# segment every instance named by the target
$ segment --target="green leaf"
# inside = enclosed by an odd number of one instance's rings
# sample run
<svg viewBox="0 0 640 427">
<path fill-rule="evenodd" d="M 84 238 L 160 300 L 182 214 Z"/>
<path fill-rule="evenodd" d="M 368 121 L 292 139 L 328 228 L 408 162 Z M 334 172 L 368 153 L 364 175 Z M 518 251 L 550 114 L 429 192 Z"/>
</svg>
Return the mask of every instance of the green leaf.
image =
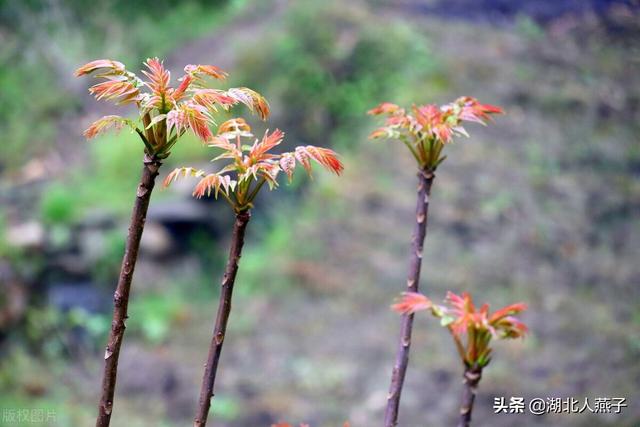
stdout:
<svg viewBox="0 0 640 427">
<path fill-rule="evenodd" d="M 445 315 L 443 315 L 440 322 L 441 326 L 447 326 L 454 322 L 455 318 L 451 316 Z"/>
</svg>

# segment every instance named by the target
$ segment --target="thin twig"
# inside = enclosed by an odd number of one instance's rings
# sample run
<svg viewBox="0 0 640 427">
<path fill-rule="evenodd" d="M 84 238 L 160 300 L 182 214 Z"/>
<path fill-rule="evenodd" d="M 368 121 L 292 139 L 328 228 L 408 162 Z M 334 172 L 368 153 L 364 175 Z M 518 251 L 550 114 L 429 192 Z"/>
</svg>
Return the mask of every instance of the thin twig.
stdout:
<svg viewBox="0 0 640 427">
<path fill-rule="evenodd" d="M 407 282 L 407 292 L 418 292 L 424 241 L 426 234 L 428 215 L 429 198 L 433 181 L 435 177 L 433 173 L 421 170 L 418 174 L 418 184 L 416 214 L 416 222 L 413 234 L 408 277 Z M 401 321 L 401 331 L 387 400 L 384 427 L 395 427 L 398 423 L 398 415 L 400 399 L 409 360 L 413 320 L 414 314 L 403 314 Z"/>
<path fill-rule="evenodd" d="M 469 427 L 470 425 L 472 413 L 477 387 L 481 379 L 482 373 L 482 368 L 478 367 L 465 367 L 463 384 L 464 386 L 461 400 L 460 413 L 460 417 L 458 427 Z"/>
<path fill-rule="evenodd" d="M 139 246 L 145 223 L 150 199 L 161 162 L 154 158 L 145 155 L 141 178 L 138 186 L 127 237 L 125 251 L 118 282 L 114 295 L 114 306 L 112 324 L 105 355 L 105 363 L 98 417 L 96 423 L 96 427 L 109 427 L 111 415 L 113 408 L 119 356 L 126 326 L 127 312 L 132 279 L 138 255 Z"/>
<path fill-rule="evenodd" d="M 214 330 L 203 377 L 198 409 L 194 423 L 194 427 L 205 427 L 211 403 L 218 365 L 226 332 L 227 324 L 231 309 L 232 294 L 244 241 L 245 230 L 251 216 L 250 211 L 246 210 L 236 214 L 229 255 L 222 282 L 218 308 Z"/>
</svg>

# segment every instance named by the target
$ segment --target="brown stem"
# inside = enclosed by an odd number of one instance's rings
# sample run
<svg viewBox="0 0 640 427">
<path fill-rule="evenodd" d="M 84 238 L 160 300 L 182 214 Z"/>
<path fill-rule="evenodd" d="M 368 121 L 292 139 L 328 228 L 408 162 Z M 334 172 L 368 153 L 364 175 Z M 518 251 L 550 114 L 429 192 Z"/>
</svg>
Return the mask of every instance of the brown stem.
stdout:
<svg viewBox="0 0 640 427">
<path fill-rule="evenodd" d="M 222 282 L 218 308 L 214 330 L 203 377 L 197 415 L 194 421 L 194 427 L 205 427 L 210 407 L 216 375 L 218 365 L 226 332 L 227 324 L 231 309 L 232 294 L 244 240 L 245 231 L 251 215 L 249 210 L 236 213 L 229 255 Z"/>
<path fill-rule="evenodd" d="M 424 240 L 426 235 L 429 200 L 432 184 L 435 177 L 433 173 L 421 170 L 418 174 L 418 181 L 416 215 L 416 222 L 413 234 L 409 270 L 407 282 L 407 291 L 417 292 L 419 283 Z M 391 379 L 385 414 L 385 427 L 395 427 L 398 422 L 398 417 L 400 398 L 408 364 L 414 314 L 404 314 L 401 319 L 401 332 Z"/>
<path fill-rule="evenodd" d="M 118 282 L 114 295 L 114 306 L 112 324 L 105 356 L 105 362 L 99 411 L 95 427 L 109 427 L 113 405 L 119 354 L 126 326 L 127 312 L 131 283 L 138 254 L 139 246 L 145 223 L 149 202 L 161 162 L 154 158 L 145 155 L 141 178 L 138 186 L 127 237 L 125 251 Z"/>
<path fill-rule="evenodd" d="M 458 427 L 469 427 L 470 425 L 472 413 L 477 387 L 481 379 L 482 372 L 482 368 L 478 367 L 474 367 L 470 368 L 468 366 L 465 370 L 463 384 L 464 385 L 461 402 L 460 411 L 460 418 L 458 423 Z"/>
</svg>

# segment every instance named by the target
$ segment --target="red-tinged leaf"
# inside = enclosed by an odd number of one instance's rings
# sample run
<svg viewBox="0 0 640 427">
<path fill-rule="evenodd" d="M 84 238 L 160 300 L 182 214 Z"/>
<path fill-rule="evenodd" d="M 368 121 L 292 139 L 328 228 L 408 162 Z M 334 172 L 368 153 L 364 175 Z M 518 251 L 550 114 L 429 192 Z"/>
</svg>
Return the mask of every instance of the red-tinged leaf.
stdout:
<svg viewBox="0 0 640 427">
<path fill-rule="evenodd" d="M 492 323 L 499 321 L 505 317 L 514 315 L 522 312 L 527 309 L 527 305 L 524 303 L 516 303 L 502 308 L 494 312 L 489 318 L 489 322 Z"/>
<path fill-rule="evenodd" d="M 189 102 L 178 105 L 167 114 L 167 129 L 169 134 L 173 128 L 179 134 L 183 131 L 188 128 L 200 139 L 205 143 L 211 140 L 213 136 L 209 128 L 209 124 L 212 120 L 206 108 L 200 105 Z"/>
<path fill-rule="evenodd" d="M 490 344 L 492 338 L 512 339 L 524 337 L 528 330 L 527 326 L 514 316 L 528 308 L 522 303 L 512 304 L 494 312 L 490 313 L 488 304 L 484 304 L 477 310 L 471 297 L 466 291 L 461 296 L 449 291 L 446 298 L 447 307 L 433 305 L 419 294 L 406 294 L 402 301 L 394 306 L 394 310 L 406 313 L 411 313 L 415 305 L 421 309 L 430 309 L 433 315 L 441 319 L 441 324 L 449 329 L 454 339 L 458 353 L 464 363 L 468 366 L 478 365 L 483 367 L 490 362 L 492 350 Z"/>
<path fill-rule="evenodd" d="M 218 128 L 218 136 L 229 139 L 239 137 L 252 137 L 251 128 L 247 122 L 242 118 L 233 118 L 222 123 Z"/>
<path fill-rule="evenodd" d="M 277 177 L 281 169 L 278 164 L 269 163 L 261 164 L 259 169 L 261 176 L 265 179 L 269 186 L 271 190 L 278 186 Z"/>
<path fill-rule="evenodd" d="M 274 188 L 277 184 L 276 178 L 280 169 L 277 164 L 264 162 L 249 166 L 243 172 L 238 175 L 238 183 L 255 180 L 256 181 L 262 178 L 268 183 L 270 188 Z"/>
<path fill-rule="evenodd" d="M 433 104 L 418 106 L 413 106 L 413 110 L 417 121 L 423 128 L 430 128 L 438 125 L 443 122 L 443 115 L 439 107 Z"/>
<path fill-rule="evenodd" d="M 385 123 L 387 128 L 401 128 L 412 129 L 412 128 L 421 129 L 414 117 L 403 113 L 401 114 L 395 115 L 387 118 Z"/>
<path fill-rule="evenodd" d="M 294 155 L 296 159 L 303 167 L 308 174 L 312 173 L 311 172 L 311 166 L 308 153 L 307 153 L 305 148 L 301 146 L 295 148 Z"/>
<path fill-rule="evenodd" d="M 385 138 L 399 139 L 410 149 L 420 168 L 432 171 L 436 170 L 446 157 L 442 152 L 444 145 L 453 141 L 454 136 L 469 136 L 466 130 L 461 125 L 461 121 L 473 121 L 484 124 L 491 114 L 499 114 L 503 111 L 498 107 L 487 104 L 480 104 L 476 99 L 468 97 L 461 97 L 452 103 L 441 106 L 430 104 L 412 107 L 412 115 L 394 104 L 384 103 L 369 111 L 371 115 L 386 114 L 385 125 L 373 131 L 370 135 L 370 139 Z"/>
<path fill-rule="evenodd" d="M 478 107 L 483 113 L 488 114 L 504 114 L 504 110 L 500 107 L 489 104 L 478 104 Z"/>
<path fill-rule="evenodd" d="M 280 168 L 285 172 L 288 177 L 289 181 L 291 181 L 296 164 L 296 159 L 293 153 L 285 153 L 281 155 L 279 162 Z"/>
<path fill-rule="evenodd" d="M 516 318 L 512 316 L 507 316 L 495 324 L 493 326 L 499 335 L 503 338 L 514 339 L 519 338 L 523 338 L 528 332 L 528 328 L 523 322 Z"/>
<path fill-rule="evenodd" d="M 225 167 L 225 169 L 230 170 L 241 172 L 238 167 L 239 164 L 244 166 L 246 162 L 243 162 L 243 158 L 242 151 L 233 144 L 228 145 L 230 146 L 222 147 L 218 146 L 217 148 L 222 148 L 224 151 L 213 159 L 212 158 L 212 162 L 214 162 L 225 159 L 230 159 L 234 160 L 234 164 L 232 169 Z"/>
<path fill-rule="evenodd" d="M 87 75 L 95 71 L 99 70 L 103 70 L 109 74 L 120 75 L 125 72 L 125 66 L 120 62 L 108 59 L 98 59 L 90 62 L 78 68 L 73 74 L 77 77 Z"/>
<path fill-rule="evenodd" d="M 120 130 L 124 125 L 129 125 L 136 129 L 133 125 L 130 120 L 114 115 L 109 115 L 101 118 L 92 123 L 84 132 L 83 134 L 87 139 L 91 139 L 95 137 L 101 133 L 111 128 L 116 130 Z"/>
<path fill-rule="evenodd" d="M 182 167 L 175 169 L 167 175 L 163 182 L 163 187 L 168 187 L 171 183 L 175 181 L 180 177 L 185 177 L 189 176 L 194 177 L 202 177 L 207 174 L 202 170 L 197 169 L 190 167 Z"/>
<path fill-rule="evenodd" d="M 145 94 L 143 100 L 142 104 L 142 109 L 144 112 L 148 112 L 155 108 L 161 110 L 166 101 L 164 97 L 157 95 L 153 95 Z"/>
<path fill-rule="evenodd" d="M 249 154 L 250 158 L 255 162 L 262 160 L 264 155 L 273 148 L 281 143 L 284 138 L 284 132 L 278 129 L 270 134 L 266 130 L 265 134 L 260 142 L 256 141 L 252 147 Z"/>
<path fill-rule="evenodd" d="M 173 103 L 176 103 L 181 100 L 185 95 L 190 86 L 193 81 L 193 77 L 190 75 L 186 75 L 179 79 L 180 84 L 171 95 Z"/>
<path fill-rule="evenodd" d="M 169 89 L 170 73 L 169 71 L 165 69 L 161 61 L 157 58 L 149 58 L 144 64 L 148 70 L 143 70 L 142 72 L 149 80 L 146 84 L 154 95 L 160 97 L 163 101 L 166 96 Z"/>
<path fill-rule="evenodd" d="M 258 172 L 260 167 L 257 165 L 251 165 L 244 170 L 244 172 L 239 173 L 238 180 L 239 184 L 246 181 L 257 180 L 258 176 Z"/>
<path fill-rule="evenodd" d="M 454 103 L 459 111 L 458 116 L 460 120 L 476 122 L 484 125 L 487 120 L 490 120 L 490 115 L 495 114 L 503 114 L 504 112 L 501 108 L 493 105 L 479 103 L 477 99 L 470 97 L 459 97 Z"/>
<path fill-rule="evenodd" d="M 378 139 L 388 137 L 390 136 L 390 131 L 386 128 L 379 128 L 370 133 L 369 138 L 370 139 Z"/>
<path fill-rule="evenodd" d="M 476 311 L 471 297 L 468 292 L 463 292 L 461 296 L 454 293 L 450 291 L 447 292 L 446 300 L 453 308 L 461 313 L 472 311 Z"/>
<path fill-rule="evenodd" d="M 232 143 L 230 143 L 228 139 L 215 134 L 212 138 L 207 141 L 207 145 L 211 147 L 213 147 L 220 148 L 224 150 L 237 149 L 236 145 Z"/>
<path fill-rule="evenodd" d="M 225 79 L 228 75 L 227 73 L 220 68 L 216 66 L 210 65 L 202 65 L 198 66 L 199 73 L 200 72 L 216 79 Z"/>
<path fill-rule="evenodd" d="M 513 304 L 496 311 L 492 314 L 489 313 L 489 308 L 488 304 L 483 304 L 478 311 L 474 305 L 471 296 L 466 292 L 461 296 L 449 292 L 447 296 L 447 300 L 451 306 L 449 312 L 454 318 L 452 325 L 454 332 L 460 335 L 466 332 L 471 328 L 481 331 L 488 331 L 495 335 L 498 331 L 505 333 L 505 337 L 513 338 L 523 336 L 527 329 L 523 323 L 512 316 L 526 310 L 526 305 L 522 303 Z"/>
<path fill-rule="evenodd" d="M 227 95 L 248 107 L 251 111 L 257 113 L 263 121 L 269 116 L 270 112 L 269 104 L 263 96 L 249 88 L 243 87 L 232 88 L 227 91 Z"/>
<path fill-rule="evenodd" d="M 228 175 L 218 175 L 220 174 L 209 174 L 201 179 L 194 189 L 193 196 L 197 198 L 201 198 L 205 196 L 210 196 L 212 191 L 214 192 L 214 197 L 217 198 L 219 192 L 223 191 L 227 196 L 230 189 L 234 189 L 235 183 Z"/>
<path fill-rule="evenodd" d="M 260 94 L 246 87 L 233 88 L 228 91 L 217 89 L 205 89 L 203 84 L 210 78 L 222 79 L 226 77 L 226 73 L 217 67 L 209 65 L 189 65 L 184 68 L 186 73 L 180 80 L 177 88 L 170 87 L 170 74 L 159 58 L 149 58 L 144 64 L 144 82 L 126 69 L 122 63 L 105 59 L 93 61 L 77 69 L 75 74 L 79 76 L 90 74 L 107 80 L 91 87 L 90 92 L 98 99 L 114 100 L 121 103 L 136 102 L 145 127 L 139 132 L 148 152 L 164 158 L 176 142 L 188 129 L 204 142 L 227 151 L 223 156 L 233 159 L 238 172 L 258 161 L 275 160 L 272 154 L 267 153 L 269 146 L 278 141 L 277 135 L 269 135 L 254 151 L 255 158 L 247 160 L 243 166 L 242 152 L 252 148 L 241 143 L 240 138 L 253 137 L 249 126 L 242 118 L 226 122 L 220 128 L 220 133 L 215 138 L 209 127 L 215 125 L 213 114 L 220 108 L 228 109 L 232 106 L 242 102 L 264 119 L 269 115 L 269 104 Z M 94 136 L 107 126 L 107 122 L 97 122 L 88 131 L 88 136 Z M 275 168 L 269 165 L 269 178 L 272 185 L 276 175 Z M 221 140 L 235 138 L 235 149 Z"/>
<path fill-rule="evenodd" d="M 192 75 L 197 78 L 203 75 L 222 80 L 226 78 L 228 74 L 217 66 L 209 65 L 196 65 L 190 64 L 184 67 L 185 73 Z"/>
<path fill-rule="evenodd" d="M 103 99 L 110 100 L 116 100 L 122 104 L 132 102 L 136 100 L 139 94 L 139 90 L 131 81 L 124 79 L 111 79 L 93 86 L 88 91 L 99 100 Z"/>
<path fill-rule="evenodd" d="M 431 130 L 432 134 L 439 140 L 444 143 L 448 143 L 452 141 L 453 130 L 451 126 L 445 123 L 441 124 L 438 124 L 432 127 Z"/>
<path fill-rule="evenodd" d="M 193 92 L 192 101 L 197 104 L 201 105 L 211 110 L 216 111 L 216 105 L 222 106 L 225 110 L 231 106 L 237 103 L 237 100 L 229 96 L 223 91 L 215 89 L 200 89 Z"/>
<path fill-rule="evenodd" d="M 305 153 L 300 157 L 304 159 L 311 158 L 330 171 L 340 175 L 344 168 L 334 151 L 326 148 L 319 147 L 308 145 L 310 146 L 296 147 L 296 154 L 301 153 Z M 300 162 L 309 173 L 310 169 L 310 166 L 307 159 L 307 167 L 301 159 Z"/>
<path fill-rule="evenodd" d="M 396 303 L 391 306 L 392 310 L 404 314 L 410 314 L 414 313 L 418 311 L 426 310 L 430 310 L 434 304 L 427 297 L 419 293 L 413 292 L 404 292 L 400 301 Z"/>
<path fill-rule="evenodd" d="M 220 160 L 230 159 L 234 162 L 224 167 L 220 172 L 225 171 L 231 171 L 238 172 L 238 165 L 243 164 L 243 155 L 242 151 L 238 148 L 236 144 L 231 143 L 223 138 L 218 139 L 225 142 L 218 143 L 220 144 L 210 145 L 210 146 L 221 149 L 224 151 L 213 159 L 212 158 L 212 162 L 216 162 Z"/>
<path fill-rule="evenodd" d="M 398 105 L 391 103 L 387 102 L 383 102 L 374 108 L 368 111 L 367 114 L 372 115 L 390 114 L 394 114 L 402 110 Z"/>
<path fill-rule="evenodd" d="M 467 332 L 470 327 L 477 325 L 478 320 L 473 302 L 470 295 L 466 292 L 463 292 L 462 297 L 452 292 L 448 292 L 445 301 L 449 303 L 450 307 L 447 313 L 454 318 L 450 325 L 451 329 L 454 334 L 459 336 Z"/>
<path fill-rule="evenodd" d="M 185 112 L 180 108 L 175 108 L 167 113 L 167 130 L 170 134 L 174 128 L 176 132 L 179 136 L 185 131 L 188 125 L 188 121 Z"/>
</svg>

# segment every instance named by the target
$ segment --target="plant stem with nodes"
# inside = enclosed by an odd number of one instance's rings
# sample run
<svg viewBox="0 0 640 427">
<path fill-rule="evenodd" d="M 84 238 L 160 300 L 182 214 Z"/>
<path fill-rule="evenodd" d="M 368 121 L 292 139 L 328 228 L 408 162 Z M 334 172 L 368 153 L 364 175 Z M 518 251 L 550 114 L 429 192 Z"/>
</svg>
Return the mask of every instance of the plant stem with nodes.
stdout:
<svg viewBox="0 0 640 427">
<path fill-rule="evenodd" d="M 432 185 L 435 175 L 431 170 L 421 170 L 418 174 L 418 183 L 416 213 L 416 222 L 412 239 L 410 262 L 407 283 L 407 292 L 418 292 L 424 241 L 426 236 L 429 200 Z M 404 314 L 401 319 L 400 339 L 398 344 L 387 401 L 384 425 L 386 427 L 397 427 L 400 399 L 408 364 L 414 314 Z"/>
<path fill-rule="evenodd" d="M 466 367 L 463 378 L 463 384 L 464 386 L 461 400 L 460 413 L 460 417 L 457 427 L 469 427 L 470 425 L 472 413 L 477 387 L 481 379 L 482 372 L 482 368 L 478 367 Z"/>
<path fill-rule="evenodd" d="M 227 324 L 231 309 L 232 294 L 242 250 L 246 228 L 251 216 L 249 209 L 236 213 L 228 259 L 222 282 L 218 308 L 214 330 L 203 377 L 197 415 L 194 421 L 194 427 L 205 427 L 210 408 L 217 370 L 225 337 Z"/>
<path fill-rule="evenodd" d="M 144 227 L 148 208 L 152 192 L 161 162 L 156 157 L 145 154 L 144 163 L 131 217 L 126 243 L 125 251 L 118 282 L 114 295 L 114 306 L 112 323 L 105 355 L 105 365 L 96 427 L 109 427 L 113 407 L 119 356 L 126 326 L 127 314 L 131 284 L 139 249 L 140 242 Z"/>
</svg>

